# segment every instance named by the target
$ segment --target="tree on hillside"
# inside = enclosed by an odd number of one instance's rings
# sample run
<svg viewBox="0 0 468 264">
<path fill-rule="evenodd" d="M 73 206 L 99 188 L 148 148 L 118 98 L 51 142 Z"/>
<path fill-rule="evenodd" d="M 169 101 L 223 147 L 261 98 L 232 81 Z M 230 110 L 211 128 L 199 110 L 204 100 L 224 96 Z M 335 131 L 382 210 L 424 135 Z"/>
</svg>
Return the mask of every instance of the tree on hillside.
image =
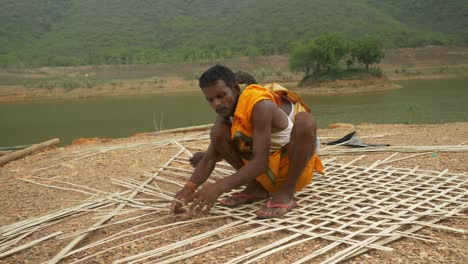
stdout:
<svg viewBox="0 0 468 264">
<path fill-rule="evenodd" d="M 366 37 L 356 41 L 352 49 L 352 56 L 360 63 L 365 64 L 367 72 L 369 69 L 369 65 L 379 63 L 384 57 L 383 45 L 381 41 L 375 38 L 371 37 Z"/>
<path fill-rule="evenodd" d="M 348 44 L 342 35 L 334 33 L 333 34 L 329 34 L 318 37 L 315 41 L 318 49 L 315 53 L 320 63 L 323 67 L 327 68 L 327 71 L 330 71 L 331 68 L 339 64 L 339 63 L 344 57 L 348 52 Z"/>
<path fill-rule="evenodd" d="M 309 43 L 304 45 L 299 46 L 293 50 L 292 54 L 290 55 L 289 62 L 289 67 L 294 71 L 300 71 L 305 73 L 305 77 L 311 75 L 316 64 L 316 62 L 311 58 L 310 54 L 310 50 L 316 48 L 312 46 L 316 45 L 313 41 Z"/>
<path fill-rule="evenodd" d="M 300 46 L 293 50 L 289 60 L 290 69 L 297 71 L 301 71 L 306 74 L 301 82 L 302 83 L 310 77 L 314 75 L 320 74 L 323 69 L 327 69 L 328 73 L 331 68 L 339 64 L 339 63 L 348 52 L 348 44 L 342 36 L 338 34 L 328 34 L 319 37 L 308 43 Z"/>
</svg>

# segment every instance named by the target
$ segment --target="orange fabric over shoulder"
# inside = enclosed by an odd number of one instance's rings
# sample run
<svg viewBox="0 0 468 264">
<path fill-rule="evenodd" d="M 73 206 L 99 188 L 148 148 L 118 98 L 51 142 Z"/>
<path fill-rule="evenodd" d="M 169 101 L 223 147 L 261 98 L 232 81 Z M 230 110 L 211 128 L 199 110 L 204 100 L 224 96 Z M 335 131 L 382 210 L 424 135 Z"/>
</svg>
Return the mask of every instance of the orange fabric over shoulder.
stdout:
<svg viewBox="0 0 468 264">
<path fill-rule="evenodd" d="M 250 120 L 252 113 L 255 104 L 262 100 L 270 100 L 274 102 L 279 106 L 282 104 L 281 96 L 295 103 L 294 114 L 304 111 L 310 112 L 309 108 L 298 95 L 277 84 L 270 84 L 265 87 L 258 85 L 251 85 L 245 88 L 240 95 L 234 115 L 234 118 L 231 129 L 231 137 L 241 154 L 242 160 L 246 163 L 252 159 L 253 133 L 253 128 Z M 268 171 L 255 179 L 269 192 L 273 193 L 279 190 L 282 185 L 286 181 L 288 176 L 289 162 L 287 151 L 288 151 L 288 144 L 282 148 L 270 154 Z M 314 169 L 323 175 L 323 166 L 318 156 L 315 153 L 314 156 L 310 159 L 296 185 L 295 191 L 299 191 L 312 182 Z"/>
</svg>

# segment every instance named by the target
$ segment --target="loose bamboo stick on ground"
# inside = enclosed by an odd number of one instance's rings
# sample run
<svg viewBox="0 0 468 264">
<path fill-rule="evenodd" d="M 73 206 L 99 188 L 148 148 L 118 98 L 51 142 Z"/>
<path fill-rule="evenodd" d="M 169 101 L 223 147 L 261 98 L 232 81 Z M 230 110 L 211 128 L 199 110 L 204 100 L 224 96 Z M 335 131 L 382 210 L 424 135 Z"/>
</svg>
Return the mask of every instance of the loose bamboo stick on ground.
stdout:
<svg viewBox="0 0 468 264">
<path fill-rule="evenodd" d="M 54 145 L 59 143 L 61 141 L 57 138 L 51 140 L 40 143 L 24 149 L 15 151 L 13 152 L 0 157 L 0 166 L 2 166 L 7 163 L 9 162 L 25 156 Z"/>
<path fill-rule="evenodd" d="M 69 244 L 60 252 L 48 263 L 52 264 L 56 264 L 57 263 L 70 251 L 87 236 L 90 232 L 83 234 L 76 238 Z M 116 210 L 93 225 L 93 227 L 97 227 L 102 225 L 115 216 L 119 211 L 120 210 L 125 207 L 125 204 L 120 204 Z M 167 162 L 169 165 L 171 161 L 181 154 L 182 151 L 180 151 Z M 135 197 L 138 193 L 138 191 L 134 191 L 129 197 L 129 199 L 131 199 Z M 148 184 L 154 179 L 150 178 L 143 184 Z"/>
<path fill-rule="evenodd" d="M 16 248 L 14 248 L 10 250 L 0 254 L 0 259 L 11 255 L 16 253 L 20 251 L 34 246 L 46 240 L 50 239 L 59 235 L 63 232 L 59 231 L 41 238 L 34 240 L 28 243 L 22 245 Z"/>
</svg>

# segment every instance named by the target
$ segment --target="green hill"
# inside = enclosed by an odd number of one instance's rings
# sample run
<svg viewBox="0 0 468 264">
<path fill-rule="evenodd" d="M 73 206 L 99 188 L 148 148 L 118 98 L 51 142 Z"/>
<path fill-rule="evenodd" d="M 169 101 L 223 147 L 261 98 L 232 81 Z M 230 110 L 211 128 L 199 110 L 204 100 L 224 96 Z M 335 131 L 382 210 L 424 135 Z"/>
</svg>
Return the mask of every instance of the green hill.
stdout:
<svg viewBox="0 0 468 264">
<path fill-rule="evenodd" d="M 355 0 L 351 1 L 331 0 L 197 0 L 127 0 L 123 1 L 107 0 L 0 0 L 0 24 L 0 65 L 61 65 L 150 63 L 190 61 L 223 57 L 280 54 L 288 53 L 295 43 L 307 41 L 323 33 L 340 32 L 351 38 L 370 34 L 381 38 L 387 47 L 402 47 L 432 44 L 468 44 L 468 11 L 464 0 L 441 1 L 431 0 Z"/>
<path fill-rule="evenodd" d="M 426 32 L 426 35 L 437 34 L 444 35 L 455 42 L 468 44 L 468 2 L 464 1 L 450 0 L 446 1 L 434 0 L 369 0 L 370 4 L 390 15 L 397 20 L 402 22 L 411 28 L 419 31 Z"/>
</svg>

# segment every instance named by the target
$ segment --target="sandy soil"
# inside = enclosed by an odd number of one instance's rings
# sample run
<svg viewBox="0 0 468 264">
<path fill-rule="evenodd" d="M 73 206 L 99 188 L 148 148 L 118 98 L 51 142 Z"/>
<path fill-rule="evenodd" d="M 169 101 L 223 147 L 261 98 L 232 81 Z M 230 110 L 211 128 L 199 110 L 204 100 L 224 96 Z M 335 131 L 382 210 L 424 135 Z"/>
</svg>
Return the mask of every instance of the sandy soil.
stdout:
<svg viewBox="0 0 468 264">
<path fill-rule="evenodd" d="M 0 169 L 0 227 L 9 224 L 81 203 L 90 197 L 86 194 L 44 187 L 22 181 L 19 179 L 37 180 L 36 177 L 60 180 L 108 192 L 115 192 L 126 190 L 111 183 L 111 178 L 124 178 L 142 180 L 144 171 L 154 172 L 163 163 L 178 150 L 175 146 L 162 149 L 118 149 L 86 157 L 82 155 L 94 148 L 102 149 L 137 143 L 176 138 L 187 134 L 177 133 L 160 135 L 142 134 L 129 138 L 110 140 L 81 140 L 80 144 L 44 151 L 9 163 Z M 350 260 L 345 263 L 468 263 L 468 237 L 457 233 L 430 228 L 425 228 L 417 233 L 435 238 L 436 243 L 430 243 L 412 239 L 402 239 L 389 245 L 396 250 L 390 253 L 374 250 Z M 379 137 L 371 137 L 364 140 L 369 143 L 384 143 L 394 145 L 456 145 L 468 141 L 468 123 L 452 123 L 436 125 L 377 125 L 371 124 L 349 125 L 338 125 L 333 129 L 320 129 L 319 133 L 323 142 L 340 137 L 355 129 L 361 137 L 381 135 Z M 182 229 L 154 239 L 145 240 L 141 243 L 133 243 L 92 259 L 87 263 L 109 263 L 114 259 L 136 254 L 187 236 L 204 230 L 209 230 L 229 220 L 214 220 L 198 224 L 196 229 L 186 230 Z M 392 166 L 399 168 L 413 168 L 418 165 L 421 169 L 441 171 L 447 169 L 453 172 L 468 173 L 468 153 L 447 153 L 428 154 L 393 163 Z M 71 239 L 52 239 L 4 259 L 1 263 L 39 263 L 52 259 Z M 229 247 L 195 257 L 182 263 L 221 263 L 230 258 L 250 250 L 260 244 L 269 242 L 264 240 L 251 239 L 238 244 L 235 248 Z M 91 214 L 84 215 L 63 221 L 25 239 L 26 242 L 36 239 L 42 235 L 59 230 L 70 232 L 81 229 L 94 223 L 97 219 Z M 289 250 L 275 254 L 273 258 L 260 261 L 260 263 L 288 263 L 303 256 L 302 250 L 293 251 Z M 79 245 L 85 245 L 102 237 L 132 226 L 127 224 L 107 228 L 94 233 Z M 443 220 L 442 225 L 468 230 L 468 218 Z M 379 159 L 387 157 L 390 153 L 383 154 L 369 154 L 357 164 L 370 164 Z M 340 163 L 354 159 L 357 155 L 339 156 Z M 192 150 L 205 148 L 208 142 L 204 141 L 192 146 Z M 67 264 L 75 258 L 82 257 L 96 249 L 89 252 L 78 254 L 65 260 Z M 164 223 L 177 221 L 178 217 L 170 216 Z M 84 157 L 68 163 L 64 162 L 77 157 Z M 320 244 L 312 244 L 311 247 L 320 247 Z M 124 240 L 112 242 L 116 244 L 124 242 Z M 50 166 L 56 166 L 37 171 Z"/>
</svg>

